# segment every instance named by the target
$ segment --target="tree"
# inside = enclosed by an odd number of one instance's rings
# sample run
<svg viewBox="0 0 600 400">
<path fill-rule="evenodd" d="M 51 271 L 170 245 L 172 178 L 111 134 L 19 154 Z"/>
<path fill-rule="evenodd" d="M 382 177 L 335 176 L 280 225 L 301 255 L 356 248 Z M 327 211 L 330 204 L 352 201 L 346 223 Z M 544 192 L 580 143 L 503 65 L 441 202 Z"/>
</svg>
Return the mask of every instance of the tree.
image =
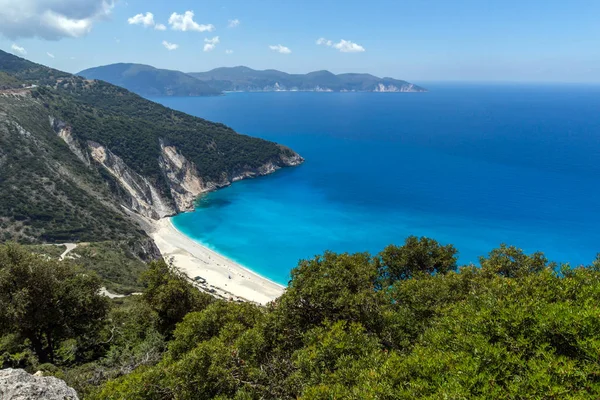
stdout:
<svg viewBox="0 0 600 400">
<path fill-rule="evenodd" d="M 391 245 L 385 248 L 379 255 L 377 262 L 379 273 L 379 283 L 383 286 L 391 286 L 395 281 L 409 279 L 415 275 L 420 273 L 433 274 L 443 274 L 457 269 L 457 250 L 451 245 L 441 245 L 435 240 L 424 237 L 418 238 L 415 236 L 410 236 L 405 241 L 404 246 L 399 246 Z"/>
<path fill-rule="evenodd" d="M 483 257 L 480 258 L 481 267 L 485 270 L 491 271 L 505 277 L 512 278 L 521 277 L 528 274 L 540 272 L 547 268 L 553 269 L 557 265 L 549 262 L 542 252 L 536 252 L 529 256 L 524 253 L 523 250 L 519 249 L 514 246 L 508 246 L 502 243 L 499 248 L 493 249 L 489 254 L 487 258 Z"/>
<path fill-rule="evenodd" d="M 67 263 L 46 259 L 41 256 L 31 254 L 18 245 L 9 244 L 0 247 L 0 333 L 16 333 L 23 338 L 29 340 L 36 354 L 41 362 L 54 362 L 55 352 L 62 341 L 75 338 L 81 344 L 93 343 L 94 337 L 98 334 L 108 310 L 108 300 L 99 295 L 100 281 L 96 275 L 83 272 L 79 269 Z"/>
<path fill-rule="evenodd" d="M 143 273 L 142 278 L 145 288 L 142 299 L 158 314 L 159 326 L 160 332 L 168 337 L 170 337 L 177 323 L 182 321 L 186 314 L 193 311 L 200 311 L 207 307 L 214 299 L 209 295 L 201 292 L 190 284 L 185 276 L 171 265 L 167 264 L 164 260 L 160 260 L 150 263 L 148 270 Z"/>
</svg>

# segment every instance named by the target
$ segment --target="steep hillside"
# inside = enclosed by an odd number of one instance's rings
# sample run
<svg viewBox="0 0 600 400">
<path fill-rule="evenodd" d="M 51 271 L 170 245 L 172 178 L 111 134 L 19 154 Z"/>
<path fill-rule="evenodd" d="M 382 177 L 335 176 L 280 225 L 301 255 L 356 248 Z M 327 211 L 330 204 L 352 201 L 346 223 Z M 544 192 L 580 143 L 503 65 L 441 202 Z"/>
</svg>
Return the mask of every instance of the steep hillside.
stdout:
<svg viewBox="0 0 600 400">
<path fill-rule="evenodd" d="M 155 68 L 149 65 L 121 63 L 87 69 L 77 74 L 89 79 L 103 80 L 112 84 L 120 86 L 140 95 L 149 97 L 154 96 L 196 96 L 217 95 L 221 93 L 220 91 L 211 87 L 207 84 L 179 71 L 175 71 Z"/>
<path fill-rule="evenodd" d="M 287 90 L 310 91 L 331 91 L 335 92 L 344 91 L 391 92 L 422 92 L 426 89 L 405 81 L 388 78 L 381 78 L 368 74 L 344 74 L 336 75 L 328 71 L 317 71 L 306 74 L 289 74 L 275 70 L 258 71 L 244 66 L 226 68 L 218 68 L 207 72 L 191 73 L 189 75 L 205 82 L 217 89 L 225 91 L 270 91 Z"/>
<path fill-rule="evenodd" d="M 158 218 L 192 209 L 196 197 L 202 193 L 228 185 L 235 180 L 267 174 L 280 168 L 301 163 L 303 159 L 290 149 L 270 142 L 238 134 L 224 125 L 189 116 L 146 100 L 126 90 L 101 81 L 88 80 L 44 67 L 0 51 L 0 71 L 11 77 L 13 86 L 19 82 L 20 89 L 11 88 L 0 91 L 0 221 L 0 240 L 14 239 L 26 242 L 94 241 L 141 238 L 143 234 L 134 222 L 136 213 L 149 218 Z"/>
</svg>

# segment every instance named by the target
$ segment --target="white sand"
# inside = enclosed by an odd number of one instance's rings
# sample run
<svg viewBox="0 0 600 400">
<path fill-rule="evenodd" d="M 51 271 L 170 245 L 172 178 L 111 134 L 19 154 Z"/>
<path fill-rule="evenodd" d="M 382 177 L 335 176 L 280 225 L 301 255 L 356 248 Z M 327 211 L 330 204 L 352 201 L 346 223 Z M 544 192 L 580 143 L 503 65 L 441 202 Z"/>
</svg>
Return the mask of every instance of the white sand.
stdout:
<svg viewBox="0 0 600 400">
<path fill-rule="evenodd" d="M 168 217 L 152 223 L 154 228 L 151 236 L 164 257 L 168 261 L 172 261 L 174 266 L 183 272 L 192 279 L 199 276 L 206 280 L 206 284 L 199 285 L 202 290 L 211 291 L 218 297 L 252 301 L 261 304 L 266 304 L 283 294 L 285 288 L 247 269 L 227 258 L 191 239 L 176 229 Z"/>
</svg>

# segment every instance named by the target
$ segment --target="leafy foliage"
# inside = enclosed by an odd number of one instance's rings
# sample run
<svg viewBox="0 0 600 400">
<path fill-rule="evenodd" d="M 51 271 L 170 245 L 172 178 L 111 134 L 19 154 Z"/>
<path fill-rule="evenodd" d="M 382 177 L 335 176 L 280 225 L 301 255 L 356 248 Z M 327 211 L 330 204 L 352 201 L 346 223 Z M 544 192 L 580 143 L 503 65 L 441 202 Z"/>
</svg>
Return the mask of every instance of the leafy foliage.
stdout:
<svg viewBox="0 0 600 400">
<path fill-rule="evenodd" d="M 96 335 L 106 314 L 108 307 L 107 300 L 98 295 L 100 283 L 96 276 L 78 271 L 66 264 L 36 256 L 13 245 L 0 247 L 0 334 L 15 334 L 29 341 L 41 362 L 54 361 L 59 344 L 68 339 L 75 339 L 82 344 Z"/>
<path fill-rule="evenodd" d="M 561 273 L 539 253 L 528 255 L 513 247 L 501 246 L 482 259 L 482 267 L 467 266 L 456 270 L 455 248 L 424 238 L 409 238 L 403 246 L 391 246 L 375 257 L 360 253 L 354 255 L 329 253 L 300 263 L 285 294 L 263 311 L 256 306 L 216 302 L 201 311 L 189 314 L 178 324 L 164 357 L 155 367 L 143 368 L 105 385 L 91 398 L 174 399 L 218 398 L 223 399 L 326 399 L 553 398 L 597 398 L 600 394 L 600 336 L 600 319 L 596 305 L 600 299 L 600 273 L 593 268 L 566 269 Z M 389 274 L 389 266 L 410 274 Z"/>
</svg>

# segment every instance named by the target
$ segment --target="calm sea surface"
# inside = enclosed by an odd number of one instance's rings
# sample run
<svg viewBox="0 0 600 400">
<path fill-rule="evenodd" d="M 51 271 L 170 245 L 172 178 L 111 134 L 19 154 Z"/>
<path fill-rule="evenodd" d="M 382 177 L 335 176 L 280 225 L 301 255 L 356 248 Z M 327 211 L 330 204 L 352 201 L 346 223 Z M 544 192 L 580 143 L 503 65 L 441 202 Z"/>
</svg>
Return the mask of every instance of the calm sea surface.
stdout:
<svg viewBox="0 0 600 400">
<path fill-rule="evenodd" d="M 543 250 L 551 260 L 589 265 L 600 248 L 600 86 L 453 85 L 431 84 L 427 93 L 232 93 L 221 97 L 152 99 L 169 107 L 228 125 L 239 132 L 289 145 L 307 159 L 305 165 L 280 171 L 270 176 L 241 182 L 202 198 L 196 211 L 174 217 L 174 223 L 182 232 L 274 281 L 285 284 L 299 259 L 311 257 L 328 249 L 340 252 L 377 252 L 390 243 L 401 244 L 407 235 L 424 235 L 458 247 L 461 263 L 477 263 L 479 258 L 501 243 L 513 244 L 529 252 Z"/>
</svg>

